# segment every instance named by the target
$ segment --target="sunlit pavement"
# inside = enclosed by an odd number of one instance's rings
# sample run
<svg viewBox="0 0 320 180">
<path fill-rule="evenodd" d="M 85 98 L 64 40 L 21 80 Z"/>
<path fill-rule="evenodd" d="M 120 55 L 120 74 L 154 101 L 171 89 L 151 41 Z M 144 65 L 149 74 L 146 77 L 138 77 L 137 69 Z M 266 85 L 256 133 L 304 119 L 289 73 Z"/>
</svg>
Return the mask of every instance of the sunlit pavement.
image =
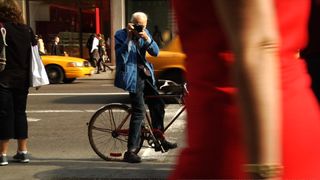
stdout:
<svg viewBox="0 0 320 180">
<path fill-rule="evenodd" d="M 93 75 L 89 76 L 87 76 L 79 78 L 77 79 L 107 79 L 111 80 L 109 79 L 114 79 L 115 73 L 115 66 L 111 66 L 111 68 L 114 70 L 112 71 L 108 69 L 107 68 L 106 72 L 100 72 L 98 75 L 95 70 L 95 73 Z"/>
<path fill-rule="evenodd" d="M 62 123 L 65 119 L 70 119 L 73 113 L 65 113 L 62 115 L 55 113 L 50 113 L 50 120 L 58 122 L 50 125 L 56 127 L 61 123 L 68 132 L 47 130 L 45 128 L 53 129 L 49 127 L 45 119 L 38 121 L 34 117 L 29 124 L 30 132 L 29 143 L 31 158 L 31 162 L 27 164 L 23 164 L 12 162 L 12 157 L 16 147 L 15 141 L 11 141 L 8 155 L 9 165 L 0 167 L 0 180 L 41 179 L 64 179 L 119 179 L 166 179 L 169 175 L 174 167 L 176 159 L 182 147 L 184 147 L 185 119 L 185 115 L 181 116 L 166 133 L 166 137 L 171 141 L 178 142 L 179 147 L 166 153 L 154 152 L 153 148 L 143 148 L 139 154 L 142 158 L 142 163 L 136 164 L 131 164 L 124 162 L 105 161 L 99 158 L 92 150 L 88 143 L 85 128 L 80 128 L 88 118 L 83 118 L 78 120 L 77 131 L 81 136 L 73 133 L 76 131 L 68 131 L 69 128 L 75 129 L 74 124 L 69 121 Z M 114 77 L 114 73 L 107 71 L 87 77 L 81 79 L 104 79 L 109 80 Z M 172 117 L 176 109 L 170 106 L 166 112 Z M 88 113 L 82 112 L 79 117 L 91 116 L 92 112 Z M 35 114 L 30 113 L 28 117 L 32 118 Z"/>
</svg>

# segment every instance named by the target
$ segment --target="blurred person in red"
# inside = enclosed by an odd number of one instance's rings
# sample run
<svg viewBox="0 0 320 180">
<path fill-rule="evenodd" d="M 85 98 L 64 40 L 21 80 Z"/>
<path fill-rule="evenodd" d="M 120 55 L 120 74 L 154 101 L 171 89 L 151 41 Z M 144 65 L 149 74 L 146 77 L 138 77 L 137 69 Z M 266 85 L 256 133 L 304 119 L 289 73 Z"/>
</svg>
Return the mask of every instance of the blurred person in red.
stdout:
<svg viewBox="0 0 320 180">
<path fill-rule="evenodd" d="M 187 55 L 186 63 L 188 87 L 190 93 L 186 103 L 188 116 L 187 129 L 187 147 L 182 150 L 175 169 L 170 178 L 175 179 L 211 179 L 268 178 L 279 177 L 285 179 L 319 179 L 320 155 L 320 146 L 317 142 L 320 137 L 320 121 L 319 108 L 315 98 L 310 88 L 310 80 L 303 60 L 297 59 L 297 52 L 306 44 L 307 22 L 310 6 L 310 0 L 239 0 L 235 1 L 217 0 L 205 0 L 198 4 L 193 1 L 173 0 L 173 4 L 178 20 L 178 27 L 184 51 Z M 234 54 L 234 61 L 226 56 L 231 49 Z"/>
</svg>

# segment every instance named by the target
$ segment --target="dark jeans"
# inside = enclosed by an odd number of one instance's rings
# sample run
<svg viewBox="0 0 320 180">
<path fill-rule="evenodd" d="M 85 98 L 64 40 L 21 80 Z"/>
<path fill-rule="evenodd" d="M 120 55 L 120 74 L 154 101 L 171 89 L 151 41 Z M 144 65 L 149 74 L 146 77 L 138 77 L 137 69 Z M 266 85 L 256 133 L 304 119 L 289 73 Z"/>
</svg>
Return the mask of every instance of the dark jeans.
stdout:
<svg viewBox="0 0 320 180">
<path fill-rule="evenodd" d="M 145 103 L 144 96 L 149 95 L 159 95 L 156 87 L 152 85 L 149 79 L 143 75 L 139 72 L 137 80 L 137 89 L 136 93 L 130 93 L 131 104 L 133 112 L 132 113 L 129 130 L 128 149 L 129 151 L 133 151 L 139 147 L 140 137 L 140 133 L 143 122 L 145 115 L 146 110 L 145 107 Z M 164 130 L 164 120 L 163 122 L 165 112 L 164 110 L 165 104 L 162 98 L 150 98 L 146 100 L 146 104 L 147 104 L 149 109 L 153 128 L 156 128 L 162 131 Z"/>
<path fill-rule="evenodd" d="M 5 88 L 0 85 L 0 140 L 13 139 L 24 139 L 28 138 L 28 127 L 27 122 L 26 109 L 28 90 L 27 88 L 25 89 Z"/>
<path fill-rule="evenodd" d="M 93 52 L 92 54 L 89 48 L 89 61 L 92 67 L 96 67 L 96 61 L 93 56 Z"/>
<path fill-rule="evenodd" d="M 97 62 L 97 72 L 104 71 L 105 71 L 105 66 L 103 64 L 103 58 L 101 55 Z"/>
</svg>

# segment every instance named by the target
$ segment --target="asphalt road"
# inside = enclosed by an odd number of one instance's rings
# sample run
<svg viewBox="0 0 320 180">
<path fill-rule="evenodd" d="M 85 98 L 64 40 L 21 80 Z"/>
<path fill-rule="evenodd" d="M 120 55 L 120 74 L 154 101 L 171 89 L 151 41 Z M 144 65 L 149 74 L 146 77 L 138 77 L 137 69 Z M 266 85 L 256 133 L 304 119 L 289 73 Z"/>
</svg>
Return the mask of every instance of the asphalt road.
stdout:
<svg viewBox="0 0 320 180">
<path fill-rule="evenodd" d="M 140 154 L 143 158 L 143 162 L 139 164 L 130 164 L 123 162 L 108 162 L 101 159 L 93 152 L 88 141 L 86 124 L 97 109 L 107 103 L 114 102 L 128 103 L 128 96 L 125 92 L 113 87 L 113 81 L 109 79 L 101 79 L 90 78 L 77 80 L 71 84 L 60 84 L 41 87 L 40 90 L 30 89 L 27 111 L 29 124 L 29 151 L 31 155 L 31 162 L 27 164 L 23 164 L 15 163 L 10 161 L 16 150 L 15 140 L 10 142 L 9 157 L 9 165 L 4 167 L 0 167 L 0 179 L 90 179 L 136 178 L 145 178 L 164 179 L 167 177 L 174 166 L 178 153 L 184 145 L 185 119 L 185 114 L 182 115 L 167 132 L 166 137 L 172 141 L 178 142 L 180 148 L 164 153 L 155 152 L 150 148 L 146 148 L 141 150 Z M 179 105 L 169 105 L 167 111 L 167 120 L 173 116 Z"/>
</svg>

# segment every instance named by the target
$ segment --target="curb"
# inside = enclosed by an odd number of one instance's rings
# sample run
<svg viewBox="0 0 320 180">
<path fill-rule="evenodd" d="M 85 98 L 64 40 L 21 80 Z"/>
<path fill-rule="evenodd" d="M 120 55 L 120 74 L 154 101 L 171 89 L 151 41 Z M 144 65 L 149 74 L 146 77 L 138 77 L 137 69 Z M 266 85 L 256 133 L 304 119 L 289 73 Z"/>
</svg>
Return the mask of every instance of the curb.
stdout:
<svg viewBox="0 0 320 180">
<path fill-rule="evenodd" d="M 104 79 L 109 80 L 113 80 L 115 76 L 115 72 L 114 71 L 112 72 L 108 70 L 105 72 L 101 72 L 98 74 L 94 74 L 90 76 L 86 76 L 78 78 L 80 80 L 99 80 Z"/>
</svg>

